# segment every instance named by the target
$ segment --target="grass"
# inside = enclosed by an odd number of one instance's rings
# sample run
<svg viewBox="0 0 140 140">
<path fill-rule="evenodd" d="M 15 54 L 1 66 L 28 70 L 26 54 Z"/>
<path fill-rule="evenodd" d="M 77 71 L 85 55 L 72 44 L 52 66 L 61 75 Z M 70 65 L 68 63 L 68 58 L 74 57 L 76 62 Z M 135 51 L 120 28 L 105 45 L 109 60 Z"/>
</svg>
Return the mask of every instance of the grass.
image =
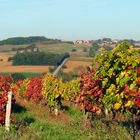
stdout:
<svg viewBox="0 0 140 140">
<path fill-rule="evenodd" d="M 63 53 L 70 52 L 73 48 L 74 50 L 75 46 L 71 44 L 63 43 L 60 43 L 56 44 L 37 44 L 37 47 L 41 50 L 48 53 L 49 52 L 54 53 L 58 52 L 56 53 Z"/>
<path fill-rule="evenodd" d="M 76 53 L 80 52 L 78 51 L 83 52 L 83 50 L 85 47 L 85 45 L 78 46 L 73 44 L 64 43 L 50 44 L 44 44 L 40 43 L 36 45 L 38 46 L 36 47 L 41 48 L 39 49 L 44 51 L 45 52 L 57 53 L 55 52 L 59 53 L 63 53 L 68 52 Z M 72 52 L 73 49 L 76 49 L 76 52 Z M 86 46 L 87 48 L 90 46 Z"/>
<path fill-rule="evenodd" d="M 49 113 L 47 109 L 43 107 L 23 100 L 21 103 L 21 99 L 15 107 L 14 105 L 15 110 L 13 114 L 12 115 L 12 124 L 11 129 L 9 133 L 4 132 L 4 127 L 0 127 L 0 139 L 3 140 L 57 140 L 133 140 L 132 137 L 132 129 L 129 121 L 125 122 L 117 123 L 118 122 L 103 119 L 97 118 L 92 121 L 92 128 L 88 129 L 90 128 L 85 127 L 84 122 L 84 113 L 79 111 L 76 107 L 70 105 L 68 106 L 64 106 L 62 111 L 59 117 L 57 118 Z M 139 140 L 139 135 L 137 135 L 135 140 Z"/>
<path fill-rule="evenodd" d="M 86 129 L 82 131 L 81 132 L 80 127 L 81 117 L 80 119 L 81 113 L 80 115 L 78 111 L 72 109 L 67 111 L 68 114 L 71 114 L 71 121 L 61 123 L 59 122 L 53 121 L 51 122 L 42 118 L 43 117 L 38 114 L 37 115 L 34 111 L 36 110 L 31 110 L 29 109 L 27 110 L 19 106 L 17 107 L 20 108 L 15 114 L 14 112 L 14 117 L 15 121 L 13 121 L 13 126 L 12 124 L 11 130 L 9 134 L 6 134 L 3 129 L 4 129 L 3 126 L 0 130 L 0 138 L 5 140 L 6 139 L 15 140 L 13 139 L 24 140 L 30 140 L 28 139 L 35 140 L 75 140 L 78 138 L 82 139 L 87 137 L 87 131 Z M 44 115 L 48 116 L 48 113 L 44 112 Z"/>
</svg>

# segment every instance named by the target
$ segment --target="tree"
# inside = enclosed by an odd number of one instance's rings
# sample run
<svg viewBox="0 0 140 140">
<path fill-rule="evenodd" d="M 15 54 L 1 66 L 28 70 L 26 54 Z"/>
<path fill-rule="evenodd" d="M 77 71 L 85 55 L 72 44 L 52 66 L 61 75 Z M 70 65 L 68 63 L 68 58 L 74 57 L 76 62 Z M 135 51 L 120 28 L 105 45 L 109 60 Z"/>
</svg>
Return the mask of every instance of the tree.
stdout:
<svg viewBox="0 0 140 140">
<path fill-rule="evenodd" d="M 94 57 L 98 50 L 100 48 L 98 44 L 94 43 L 93 43 L 89 50 L 89 55 L 90 57 Z"/>
</svg>

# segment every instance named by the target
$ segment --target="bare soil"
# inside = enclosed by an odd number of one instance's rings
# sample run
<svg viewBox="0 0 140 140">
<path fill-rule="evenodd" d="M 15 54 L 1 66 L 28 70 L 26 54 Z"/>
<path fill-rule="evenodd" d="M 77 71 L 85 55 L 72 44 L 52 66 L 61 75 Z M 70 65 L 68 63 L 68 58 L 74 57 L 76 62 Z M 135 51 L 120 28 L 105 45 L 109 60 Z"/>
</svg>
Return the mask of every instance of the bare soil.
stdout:
<svg viewBox="0 0 140 140">
<path fill-rule="evenodd" d="M 65 64 L 67 68 L 62 71 L 67 72 L 74 71 L 74 69 L 80 67 L 80 66 L 85 67 L 86 67 L 92 64 L 92 62 L 78 61 L 74 61 L 70 60 Z"/>
</svg>

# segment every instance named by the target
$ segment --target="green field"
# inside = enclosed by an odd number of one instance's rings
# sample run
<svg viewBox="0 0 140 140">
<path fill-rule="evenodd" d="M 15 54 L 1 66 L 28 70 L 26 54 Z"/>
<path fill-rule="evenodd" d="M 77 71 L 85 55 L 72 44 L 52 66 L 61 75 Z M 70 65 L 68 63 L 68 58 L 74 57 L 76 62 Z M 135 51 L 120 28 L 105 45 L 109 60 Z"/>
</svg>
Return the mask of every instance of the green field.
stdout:
<svg viewBox="0 0 140 140">
<path fill-rule="evenodd" d="M 11 74 L 13 78 L 13 80 L 16 80 L 14 81 L 19 80 L 23 80 L 23 79 L 36 77 L 41 75 L 43 74 L 37 73 L 33 73 L 25 72 L 19 73 L 21 72 L 17 73 L 13 73 L 3 72 L 4 73 L 0 73 L 0 74 L 5 76 Z"/>
</svg>

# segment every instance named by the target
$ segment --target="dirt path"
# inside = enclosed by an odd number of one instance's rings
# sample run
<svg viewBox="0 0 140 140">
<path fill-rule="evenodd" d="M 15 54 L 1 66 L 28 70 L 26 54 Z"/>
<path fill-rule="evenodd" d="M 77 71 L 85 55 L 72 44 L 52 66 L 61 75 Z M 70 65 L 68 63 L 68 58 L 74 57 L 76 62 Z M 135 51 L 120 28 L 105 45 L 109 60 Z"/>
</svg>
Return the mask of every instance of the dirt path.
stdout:
<svg viewBox="0 0 140 140">
<path fill-rule="evenodd" d="M 66 62 L 68 61 L 68 58 L 64 59 L 64 60 L 56 69 L 53 74 L 53 75 L 57 75 L 58 73 Z"/>
</svg>

